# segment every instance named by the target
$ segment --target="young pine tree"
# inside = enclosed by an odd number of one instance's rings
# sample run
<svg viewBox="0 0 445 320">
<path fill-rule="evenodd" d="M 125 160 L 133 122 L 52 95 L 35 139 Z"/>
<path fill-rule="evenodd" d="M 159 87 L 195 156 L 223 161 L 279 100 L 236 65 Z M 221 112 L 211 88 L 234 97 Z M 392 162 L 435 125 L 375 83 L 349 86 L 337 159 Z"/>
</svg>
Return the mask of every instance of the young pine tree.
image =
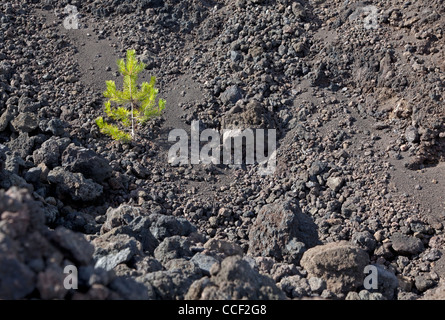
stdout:
<svg viewBox="0 0 445 320">
<path fill-rule="evenodd" d="M 143 82 L 139 89 L 137 85 L 138 75 L 144 69 L 146 65 L 135 58 L 135 50 L 128 50 L 126 56 L 126 61 L 120 58 L 117 62 L 119 72 L 124 76 L 123 87 L 123 91 L 117 91 L 115 82 L 111 80 L 106 81 L 106 90 L 103 94 L 108 100 L 105 104 L 105 112 L 109 118 L 116 122 L 120 122 L 125 128 L 131 127 L 131 135 L 122 130 L 116 125 L 107 123 L 102 117 L 98 117 L 95 121 L 101 132 L 108 135 L 117 140 L 128 142 L 134 138 L 135 134 L 135 126 L 138 124 L 143 124 L 152 117 L 159 116 L 165 107 L 165 100 L 160 99 L 156 105 L 156 98 L 159 90 L 155 88 L 156 79 L 152 76 L 149 83 Z M 111 105 L 112 101 L 117 107 Z"/>
</svg>

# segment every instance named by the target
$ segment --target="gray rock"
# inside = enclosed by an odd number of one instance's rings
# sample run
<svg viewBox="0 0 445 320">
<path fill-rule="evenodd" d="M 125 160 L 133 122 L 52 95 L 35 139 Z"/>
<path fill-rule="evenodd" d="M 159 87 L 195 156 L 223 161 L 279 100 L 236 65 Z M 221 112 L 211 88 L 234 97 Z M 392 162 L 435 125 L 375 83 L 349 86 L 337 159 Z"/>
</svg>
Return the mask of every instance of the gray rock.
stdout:
<svg viewBox="0 0 445 320">
<path fill-rule="evenodd" d="M 228 256 L 238 255 L 242 256 L 244 252 L 242 248 L 238 245 L 234 243 L 225 240 L 212 238 L 213 239 L 209 239 L 204 245 L 204 249 L 205 248 L 219 256 L 224 258 Z"/>
<path fill-rule="evenodd" d="M 65 132 L 65 128 L 66 124 L 65 122 L 57 118 L 56 119 L 52 119 L 47 123 L 46 130 L 47 131 L 51 132 L 53 135 L 58 136 L 63 136 Z"/>
<path fill-rule="evenodd" d="M 377 290 L 380 293 L 386 298 L 389 299 L 393 299 L 396 293 L 399 283 L 397 276 L 392 272 L 386 269 L 385 270 L 385 266 L 378 264 L 373 265 L 377 268 L 378 283 Z"/>
<path fill-rule="evenodd" d="M 36 165 L 43 163 L 50 168 L 53 168 L 59 165 L 60 161 L 60 157 L 62 153 L 71 141 L 69 138 L 65 138 L 51 137 L 51 138 L 42 143 L 41 147 L 33 152 L 33 158 Z"/>
<path fill-rule="evenodd" d="M 16 259 L 8 257 L 5 253 L 0 252 L 0 299 L 15 300 L 24 298 L 34 290 L 35 286 L 35 275 L 29 267 Z"/>
<path fill-rule="evenodd" d="M 148 293 L 147 288 L 142 284 L 132 279 L 117 277 L 109 284 L 110 289 L 114 290 L 117 293 L 123 298 L 127 300 L 147 300 L 151 298 Z"/>
<path fill-rule="evenodd" d="M 149 216 L 152 223 L 149 229 L 155 238 L 161 241 L 167 237 L 176 236 L 174 235 L 183 236 L 187 236 L 192 233 L 197 231 L 196 227 L 192 224 L 186 219 L 181 217 L 176 217 L 159 214 L 153 214 Z"/>
<path fill-rule="evenodd" d="M 32 113 L 36 113 L 41 105 L 39 102 L 36 102 L 32 101 L 32 99 L 24 95 L 23 95 L 19 98 L 18 103 L 18 109 L 19 113 L 24 113 L 28 112 Z"/>
<path fill-rule="evenodd" d="M 194 263 L 199 268 L 200 268 L 204 275 L 210 276 L 210 270 L 211 268 L 214 264 L 219 262 L 217 259 L 211 256 L 199 253 L 198 253 L 194 255 L 190 261 Z"/>
<path fill-rule="evenodd" d="M 4 170 L 5 166 L 5 162 L 7 158 L 7 152 L 9 151 L 8 147 L 2 144 L 0 144 L 0 171 Z"/>
<path fill-rule="evenodd" d="M 24 112 L 26 113 L 21 113 L 10 122 L 12 127 L 14 131 L 19 132 L 30 132 L 34 130 L 38 127 L 39 121 L 39 120 L 36 114 L 29 112 Z"/>
<path fill-rule="evenodd" d="M 256 255 L 273 257 L 279 261 L 298 262 L 301 257 L 301 247 L 296 244 L 301 241 L 308 249 L 319 243 L 317 229 L 315 225 L 311 219 L 303 213 L 297 204 L 287 200 L 266 205 L 260 210 L 255 221 L 250 229 L 249 236 L 249 247 L 248 252 L 255 257 Z"/>
<path fill-rule="evenodd" d="M 354 244 L 362 248 L 368 252 L 368 253 L 372 253 L 376 247 L 376 241 L 373 235 L 368 231 L 361 231 L 363 232 L 358 232 L 354 233 L 351 240 L 353 244 Z"/>
<path fill-rule="evenodd" d="M 15 69 L 11 64 L 11 63 L 5 60 L 1 60 L 3 61 L 0 61 L 0 75 L 4 75 L 6 79 L 7 80 L 9 81 L 14 73 L 15 72 L 14 68 Z"/>
<path fill-rule="evenodd" d="M 159 244 L 159 242 L 153 235 L 150 231 L 149 228 L 151 222 L 148 217 L 136 217 L 129 225 L 122 228 L 122 231 L 132 236 L 138 240 L 142 244 L 143 250 L 147 252 L 152 255 L 154 254 L 154 251 Z"/>
<path fill-rule="evenodd" d="M 132 252 L 130 248 L 127 248 L 119 252 L 110 254 L 106 256 L 102 257 L 98 259 L 95 265 L 95 268 L 101 268 L 107 270 L 105 271 L 109 271 L 113 269 L 118 265 L 125 262 L 129 261 L 133 256 L 134 252 Z"/>
<path fill-rule="evenodd" d="M 341 214 L 347 217 L 351 216 L 351 214 L 357 211 L 358 205 L 355 200 L 356 199 L 351 198 L 347 198 L 345 202 L 344 201 L 341 207 Z"/>
<path fill-rule="evenodd" d="M 414 143 L 419 142 L 419 138 L 420 138 L 417 128 L 413 126 L 408 126 L 405 131 L 405 139 L 410 143 Z"/>
<path fill-rule="evenodd" d="M 102 226 L 101 233 L 103 234 L 115 228 L 120 226 L 129 224 L 133 219 L 141 215 L 141 210 L 140 208 L 124 204 L 123 204 L 116 208 L 108 208 L 106 214 L 106 220 Z"/>
<path fill-rule="evenodd" d="M 93 246 L 85 239 L 84 235 L 72 231 L 59 226 L 54 230 L 49 229 L 45 224 L 45 213 L 47 206 L 38 201 L 34 200 L 29 192 L 14 187 L 6 191 L 0 189 L 0 299 L 24 299 L 38 297 L 45 299 L 127 299 L 148 298 L 148 288 L 129 279 L 120 278 L 116 281 L 116 277 L 104 270 L 99 271 L 93 267 Z M 67 275 L 63 272 L 65 265 L 73 265 L 77 267 L 79 272 L 79 285 L 83 290 L 66 290 L 63 286 L 63 281 Z M 113 243 L 111 237 L 106 237 L 102 243 L 109 247 L 116 247 L 124 243 L 122 236 Z M 66 296 L 69 291 L 73 296 Z"/>
<path fill-rule="evenodd" d="M 61 248 L 68 252 L 73 260 L 79 264 L 84 265 L 88 264 L 91 260 L 94 252 L 94 248 L 85 238 L 83 234 L 75 232 L 59 226 L 54 231 L 51 237 L 51 241 Z"/>
<path fill-rule="evenodd" d="M 130 251 L 129 255 L 134 256 L 143 256 L 143 249 L 141 243 L 131 236 L 127 234 L 118 233 L 118 229 L 114 229 L 107 233 L 96 238 L 92 242 L 95 250 L 93 257 L 96 261 L 103 257 L 111 255 L 115 255 L 127 249 L 131 250 Z"/>
<path fill-rule="evenodd" d="M 337 192 L 340 190 L 344 183 L 344 178 L 340 177 L 329 177 L 327 180 L 326 184 L 329 188 L 335 192 Z"/>
<path fill-rule="evenodd" d="M 364 275 L 364 267 L 369 264 L 369 256 L 365 251 L 345 241 L 341 241 L 317 246 L 308 250 L 304 253 L 300 263 L 303 268 L 307 270 L 310 277 L 318 277 L 326 281 L 327 289 L 336 293 L 346 293 L 354 290 L 363 285 Z"/>
<path fill-rule="evenodd" d="M 421 240 L 417 238 L 399 233 L 394 233 L 390 238 L 392 244 L 392 248 L 399 254 L 404 255 L 414 255 L 419 253 L 424 250 L 424 246 Z"/>
<path fill-rule="evenodd" d="M 67 170 L 74 173 L 80 173 L 87 178 L 93 179 L 96 182 L 100 183 L 107 179 L 111 177 L 112 173 L 112 169 L 107 160 L 103 157 L 97 154 L 92 150 L 80 147 L 73 144 L 71 144 L 63 151 L 62 158 L 62 166 Z"/>
<path fill-rule="evenodd" d="M 27 182 L 32 183 L 37 183 L 40 179 L 42 172 L 41 168 L 37 167 L 32 167 L 34 168 L 30 168 L 24 175 L 24 178 Z"/>
<path fill-rule="evenodd" d="M 230 51 L 230 58 L 232 62 L 237 62 L 242 60 L 242 54 L 238 53 L 240 52 L 235 51 L 231 50 L 233 51 Z"/>
<path fill-rule="evenodd" d="M 283 278 L 279 283 L 279 287 L 285 292 L 287 296 L 293 299 L 296 298 L 301 298 L 307 296 L 311 294 L 311 288 L 309 283 L 307 279 L 297 275 L 287 277 Z"/>
<path fill-rule="evenodd" d="M 326 283 L 323 279 L 316 277 L 310 277 L 308 280 L 308 281 L 311 291 L 316 293 L 321 294 L 322 291 L 326 289 Z"/>
<path fill-rule="evenodd" d="M 28 133 L 26 132 L 22 132 L 24 133 L 20 133 L 18 137 L 14 139 L 11 139 L 7 144 L 11 151 L 18 153 L 18 155 L 24 159 L 29 155 L 32 154 L 32 151 L 34 147 L 37 137 L 35 136 L 30 137 Z"/>
<path fill-rule="evenodd" d="M 267 300 L 286 299 L 283 291 L 279 289 L 271 278 L 260 274 L 251 267 L 248 262 L 244 260 L 239 256 L 232 256 L 223 260 L 220 265 L 215 265 L 212 267 L 210 281 L 205 281 L 199 280 L 192 285 L 189 291 L 186 295 L 187 299 L 200 300 L 226 299 L 235 300 L 247 299 L 252 300 Z"/>
<path fill-rule="evenodd" d="M 52 184 L 56 185 L 56 192 L 59 197 L 64 198 L 68 197 L 75 201 L 84 201 L 86 202 L 94 200 L 98 198 L 102 195 L 103 191 L 103 187 L 90 179 L 86 179 L 81 173 L 73 173 L 66 171 L 61 167 L 56 167 L 48 173 L 48 181 Z"/>
<path fill-rule="evenodd" d="M 12 105 L 8 105 L 7 108 L 0 117 L 0 132 L 5 131 L 8 126 L 11 120 L 13 120 L 18 114 L 18 110 L 17 106 Z"/>
<path fill-rule="evenodd" d="M 232 108 L 227 112 L 225 113 L 221 124 L 224 129 L 230 129 L 234 130 L 239 129 L 257 129 L 255 128 L 269 129 L 274 127 L 274 124 L 268 111 L 260 102 L 256 100 L 252 100 L 246 105 L 242 108 L 237 105 Z"/>
<path fill-rule="evenodd" d="M 377 292 L 370 292 L 366 290 L 361 290 L 358 294 L 360 300 L 385 300 L 382 294 Z"/>
<path fill-rule="evenodd" d="M 148 274 L 142 277 L 137 278 L 137 281 L 143 283 L 147 287 L 151 287 L 153 291 L 154 299 L 171 300 L 183 299 L 193 282 L 199 278 L 201 274 L 190 274 L 186 272 L 179 270 L 175 270 L 173 271 L 159 271 Z"/>
<path fill-rule="evenodd" d="M 167 270 L 149 273 L 136 279 L 139 282 L 143 283 L 146 287 L 151 288 L 155 299 L 171 300 L 176 299 L 183 299 L 189 288 L 194 281 L 202 277 L 202 274 L 199 268 L 193 263 L 184 259 L 171 259 L 166 265 Z"/>
<path fill-rule="evenodd" d="M 235 104 L 238 100 L 242 99 L 242 93 L 241 89 L 237 86 L 235 85 L 231 85 L 233 86 L 228 87 L 225 91 L 220 94 L 220 98 L 223 103 L 226 104 Z"/>
<path fill-rule="evenodd" d="M 139 255 L 139 257 L 134 257 L 135 261 L 135 266 L 137 270 L 143 272 L 144 274 L 146 273 L 150 273 L 163 270 L 163 266 L 162 265 L 159 261 L 152 257 L 148 256 L 142 257 L 142 259 Z"/>
<path fill-rule="evenodd" d="M 173 236 L 164 239 L 154 251 L 154 257 L 164 265 L 170 260 L 178 258 L 189 257 L 193 256 L 190 250 L 190 243 L 188 239 L 180 236 Z"/>
<path fill-rule="evenodd" d="M 358 293 L 353 291 L 350 291 L 346 296 L 345 300 L 359 300 L 361 299 Z"/>
<path fill-rule="evenodd" d="M 436 282 L 428 275 L 424 275 L 422 274 L 415 277 L 415 285 L 418 291 L 423 292 L 431 288 L 436 285 Z"/>
</svg>

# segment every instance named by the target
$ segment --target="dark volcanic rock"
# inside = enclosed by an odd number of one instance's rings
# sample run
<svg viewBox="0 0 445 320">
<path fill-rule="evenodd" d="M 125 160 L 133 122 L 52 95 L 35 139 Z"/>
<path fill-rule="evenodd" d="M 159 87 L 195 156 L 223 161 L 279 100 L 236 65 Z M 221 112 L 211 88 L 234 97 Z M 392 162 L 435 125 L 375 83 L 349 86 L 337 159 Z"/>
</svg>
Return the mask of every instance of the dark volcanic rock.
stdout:
<svg viewBox="0 0 445 320">
<path fill-rule="evenodd" d="M 284 261 L 294 262 L 299 260 L 304 250 L 314 246 L 319 243 L 316 226 L 311 219 L 302 212 L 298 205 L 288 200 L 266 205 L 260 210 L 254 223 L 250 228 L 249 237 L 249 254 L 256 255 L 273 257 L 279 261 L 286 260 Z"/>
<path fill-rule="evenodd" d="M 404 235 L 400 233 L 394 233 L 396 234 L 392 235 L 390 239 L 392 243 L 392 247 L 398 254 L 405 255 L 412 255 L 417 254 L 423 251 L 424 247 L 424 246 L 421 240 L 417 238 L 410 236 Z"/>
<path fill-rule="evenodd" d="M 186 299 L 201 300 L 239 300 L 243 299 L 258 300 L 270 300 L 285 299 L 284 293 L 279 289 L 271 278 L 260 274 L 256 271 L 252 269 L 248 262 L 237 256 L 232 256 L 225 259 L 219 264 L 215 264 L 210 271 L 211 275 L 210 279 L 204 278 L 193 283 L 185 297 Z"/>
<path fill-rule="evenodd" d="M 192 253 L 190 249 L 191 243 L 187 238 L 179 236 L 173 236 L 164 239 L 154 251 L 154 257 L 164 265 L 170 260 L 178 258 L 191 257 Z"/>
<path fill-rule="evenodd" d="M 107 160 L 101 156 L 97 154 L 92 150 L 80 147 L 73 144 L 70 144 L 64 151 L 62 155 L 62 166 L 67 170 L 74 173 L 81 173 L 87 178 L 91 178 L 96 182 L 100 183 L 107 179 L 111 177 L 112 169 L 109 164 Z"/>
<path fill-rule="evenodd" d="M 85 202 L 94 200 L 98 198 L 102 195 L 103 191 L 103 187 L 90 179 L 86 179 L 81 173 L 72 173 L 63 169 L 62 167 L 56 167 L 48 173 L 48 181 L 56 186 L 56 192 L 59 197 L 64 198 L 68 197 L 75 201 L 83 201 Z"/>
<path fill-rule="evenodd" d="M 41 147 L 33 152 L 33 157 L 35 165 L 42 163 L 46 165 L 50 168 L 54 168 L 60 164 L 60 158 L 62 153 L 69 144 L 71 142 L 69 138 L 65 138 L 51 137 L 51 138 L 42 143 Z"/>
<path fill-rule="evenodd" d="M 220 97 L 221 101 L 225 104 L 234 104 L 239 100 L 242 98 L 242 92 L 240 88 L 238 86 L 234 85 L 229 87 L 220 95 Z"/>
<path fill-rule="evenodd" d="M 50 230 L 45 224 L 45 216 L 44 207 L 39 201 L 35 201 L 27 191 L 12 188 L 5 192 L 0 189 L 0 299 L 19 299 L 30 298 L 53 299 L 69 299 L 73 291 L 64 288 L 63 283 L 67 275 L 64 271 L 65 266 L 70 265 L 79 270 L 79 282 L 83 286 L 82 291 L 74 293 L 85 296 L 94 296 L 94 286 L 95 282 L 92 278 L 94 272 L 89 272 L 91 276 L 87 282 L 82 282 L 80 270 L 93 270 L 92 261 L 93 248 L 83 235 L 59 226 L 54 230 Z M 134 298 L 136 294 L 128 292 L 107 287 L 109 281 L 102 281 L 103 290 L 109 293 L 102 298 Z M 146 293 L 136 290 L 137 285 L 132 280 L 120 279 L 121 285 L 133 288 L 139 297 L 147 297 Z M 103 278 L 112 279 L 111 274 L 104 274 Z"/>
<path fill-rule="evenodd" d="M 197 231 L 196 227 L 187 220 L 185 218 L 179 217 L 168 216 L 159 214 L 153 214 L 149 216 L 149 217 L 152 222 L 150 229 L 151 233 L 160 241 L 167 237 L 170 237 L 175 235 L 182 236 L 187 236 L 192 233 Z"/>
</svg>

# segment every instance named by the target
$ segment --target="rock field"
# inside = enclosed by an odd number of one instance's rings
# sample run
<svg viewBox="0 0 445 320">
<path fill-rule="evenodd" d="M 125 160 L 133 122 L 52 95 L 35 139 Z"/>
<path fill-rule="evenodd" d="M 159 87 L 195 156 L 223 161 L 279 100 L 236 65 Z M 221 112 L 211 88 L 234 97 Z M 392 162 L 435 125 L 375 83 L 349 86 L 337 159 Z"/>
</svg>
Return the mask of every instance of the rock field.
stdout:
<svg viewBox="0 0 445 320">
<path fill-rule="evenodd" d="M 84 0 L 0 1 L 0 299 L 154 299 L 161 300 L 298 299 L 383 300 L 445 299 L 445 4 L 443 0 L 415 1 L 386 0 L 369 2 L 350 0 Z M 189 130 L 193 121 L 197 121 L 201 130 L 236 128 L 273 129 L 277 130 L 276 169 L 271 175 L 258 175 L 259 164 L 204 164 L 172 165 L 166 160 L 171 145 L 167 134 L 173 129 Z M 115 63 L 129 49 L 133 49 L 147 66 L 140 76 L 142 82 L 156 75 L 159 96 L 167 100 L 164 114 L 139 128 L 133 142 L 125 145 L 100 133 L 94 121 L 103 112 L 105 80 L 114 80 L 123 85 Z M 65 289 L 66 266 L 75 266 L 78 273 L 78 289 Z M 377 289 L 367 289 L 365 268 L 370 265 L 377 271 Z M 74 28 L 65 9 L 68 4 L 76 6 L 78 25 Z"/>
</svg>

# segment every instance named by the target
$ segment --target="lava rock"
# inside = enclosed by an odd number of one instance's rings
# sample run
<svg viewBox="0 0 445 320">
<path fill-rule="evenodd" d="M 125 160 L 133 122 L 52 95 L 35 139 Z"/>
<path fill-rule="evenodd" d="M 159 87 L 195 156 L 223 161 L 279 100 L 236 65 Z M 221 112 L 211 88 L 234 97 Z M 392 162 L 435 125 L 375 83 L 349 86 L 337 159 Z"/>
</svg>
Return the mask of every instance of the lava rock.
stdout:
<svg viewBox="0 0 445 320">
<path fill-rule="evenodd" d="M 209 276 L 210 274 L 210 270 L 211 268 L 214 264 L 219 262 L 217 259 L 211 256 L 199 253 L 198 253 L 194 255 L 190 261 L 194 263 L 199 268 L 200 268 L 204 275 Z"/>
<path fill-rule="evenodd" d="M 28 112 L 24 112 L 26 113 L 21 113 L 10 122 L 12 127 L 14 131 L 22 133 L 23 132 L 30 132 L 34 130 L 38 127 L 39 123 L 39 120 L 36 114 Z"/>
<path fill-rule="evenodd" d="M 103 193 L 103 187 L 90 179 L 86 179 L 81 173 L 72 173 L 63 169 L 62 167 L 56 167 L 48 173 L 48 182 L 56 186 L 56 192 L 59 197 L 64 198 L 68 197 L 75 201 L 87 202 L 95 200 L 100 197 Z"/>
<path fill-rule="evenodd" d="M 242 91 L 238 86 L 234 85 L 228 87 L 225 91 L 220 94 L 220 98 L 223 104 L 235 104 L 238 100 L 242 99 Z"/>
<path fill-rule="evenodd" d="M 106 256 L 99 258 L 95 265 L 95 268 L 101 268 L 107 270 L 105 271 L 109 271 L 113 269 L 118 265 L 125 262 L 129 261 L 133 256 L 133 253 L 130 248 L 127 248 L 123 250 L 116 253 L 112 253 Z"/>
<path fill-rule="evenodd" d="M 105 215 L 106 215 L 106 220 L 101 228 L 101 233 L 103 234 L 115 228 L 120 226 L 129 224 L 134 218 L 141 215 L 141 209 L 139 208 L 124 204 L 123 204 L 116 208 L 109 207 L 107 211 Z"/>
<path fill-rule="evenodd" d="M 154 251 L 154 257 L 164 265 L 170 260 L 178 258 L 191 257 L 192 253 L 190 249 L 191 243 L 187 238 L 179 236 L 173 236 L 164 239 Z"/>
<path fill-rule="evenodd" d="M 50 240 L 55 243 L 61 248 L 67 252 L 69 252 L 71 260 L 79 264 L 83 265 L 87 265 L 91 260 L 94 251 L 94 247 L 85 239 L 84 235 L 59 226 L 54 231 L 51 236 Z"/>
<path fill-rule="evenodd" d="M 421 240 L 417 238 L 399 233 L 394 233 L 390 238 L 392 245 L 393 250 L 397 253 L 401 255 L 413 255 L 418 254 L 424 250 L 424 246 Z"/>
<path fill-rule="evenodd" d="M 317 230 L 316 226 L 310 218 L 304 214 L 296 203 L 286 200 L 287 201 L 277 202 L 263 206 L 259 212 L 255 221 L 250 229 L 249 236 L 249 247 L 248 252 L 255 257 L 256 255 L 273 257 L 279 261 L 298 262 L 301 257 L 302 252 L 301 247 L 296 244 L 299 242 L 303 243 L 308 248 L 315 246 L 319 243 Z"/>
<path fill-rule="evenodd" d="M 69 138 L 50 137 L 51 138 L 42 143 L 41 147 L 33 152 L 33 158 L 36 165 L 43 163 L 50 168 L 57 167 L 60 163 L 60 159 L 61 155 L 65 149 L 71 141 Z"/>
<path fill-rule="evenodd" d="M 260 274 L 252 268 L 247 261 L 238 256 L 230 256 L 222 261 L 221 264 L 215 264 L 210 271 L 211 275 L 209 281 L 204 280 L 199 280 L 191 286 L 185 297 L 186 299 L 201 300 L 211 300 L 215 299 L 222 300 L 239 300 L 243 299 L 256 300 L 270 300 L 285 299 L 285 295 L 283 291 L 279 289 L 271 278 Z"/>
<path fill-rule="evenodd" d="M 410 143 L 414 143 L 419 142 L 420 137 L 418 131 L 416 127 L 412 126 L 408 126 L 405 131 L 405 139 Z"/>
<path fill-rule="evenodd" d="M 204 245 L 204 248 L 219 256 L 223 258 L 230 256 L 238 255 L 243 256 L 243 249 L 238 245 L 225 240 L 212 238 L 213 239 L 209 239 Z"/>
<path fill-rule="evenodd" d="M 336 293 L 346 293 L 354 290 L 363 285 L 364 275 L 364 267 L 369 264 L 369 256 L 365 251 L 353 245 L 346 241 L 340 241 L 317 246 L 310 249 L 304 253 L 300 263 L 302 267 L 308 271 L 309 276 L 318 277 L 325 280 L 329 290 Z"/>
<path fill-rule="evenodd" d="M 343 185 L 344 183 L 344 178 L 340 177 L 329 177 L 327 180 L 326 184 L 332 191 L 337 192 L 338 192 Z"/>
<path fill-rule="evenodd" d="M 148 287 L 154 299 L 172 300 L 173 299 L 183 299 L 193 282 L 202 277 L 202 274 L 199 268 L 193 263 L 184 259 L 175 259 L 170 261 L 170 265 L 166 265 L 167 270 L 149 273 L 143 276 L 137 278 L 137 281 L 142 283 L 147 287 Z"/>
<path fill-rule="evenodd" d="M 192 233 L 197 231 L 197 228 L 186 219 L 181 217 L 177 217 L 169 216 L 158 214 L 153 214 L 149 217 L 152 222 L 150 228 L 150 230 L 154 237 L 160 241 L 164 240 L 167 237 L 176 236 L 187 236 Z"/>
<path fill-rule="evenodd" d="M 100 183 L 107 179 L 111 177 L 112 173 L 112 169 L 107 160 L 103 157 L 97 154 L 92 150 L 80 147 L 70 143 L 64 151 L 62 155 L 62 166 L 67 170 L 74 173 L 80 173 L 87 178 L 93 179 L 96 182 Z"/>
<path fill-rule="evenodd" d="M 368 231 L 364 231 L 360 232 L 354 233 L 352 237 L 351 242 L 359 247 L 363 248 L 365 250 L 369 253 L 372 253 L 376 247 L 376 241 L 373 235 Z"/>
</svg>

